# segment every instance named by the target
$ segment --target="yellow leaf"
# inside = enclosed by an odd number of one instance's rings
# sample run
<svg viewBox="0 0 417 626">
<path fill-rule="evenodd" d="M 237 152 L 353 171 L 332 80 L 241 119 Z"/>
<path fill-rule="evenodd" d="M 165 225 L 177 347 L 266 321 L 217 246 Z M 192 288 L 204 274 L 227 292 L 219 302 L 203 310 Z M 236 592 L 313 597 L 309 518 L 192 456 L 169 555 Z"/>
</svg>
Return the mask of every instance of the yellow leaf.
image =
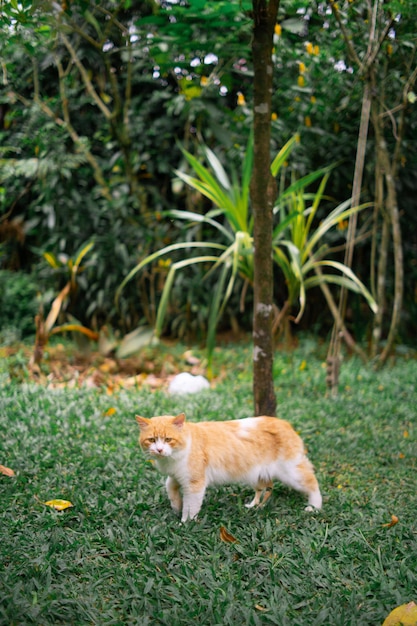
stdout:
<svg viewBox="0 0 417 626">
<path fill-rule="evenodd" d="M 300 363 L 299 370 L 300 371 L 302 371 L 306 369 L 307 365 L 307 361 L 305 360 L 304 360 Z"/>
<path fill-rule="evenodd" d="M 111 96 L 105 93 L 101 93 L 100 95 L 102 99 L 105 104 L 109 104 L 112 100 Z"/>
<path fill-rule="evenodd" d="M 55 500 L 51 500 L 44 503 L 45 505 L 55 509 L 55 510 L 60 511 L 64 510 L 73 506 L 73 505 L 70 501 L 59 499 L 53 499 Z"/>
<path fill-rule="evenodd" d="M 53 254 L 46 252 L 45 253 L 44 251 L 43 256 L 52 268 L 56 269 L 60 267 L 60 265 L 59 263 Z"/>
<path fill-rule="evenodd" d="M 394 609 L 387 617 L 384 622 L 382 626 L 417 626 L 417 606 L 413 601 L 406 604 L 404 604 Z"/>
<path fill-rule="evenodd" d="M 111 416 L 115 414 L 117 410 L 116 408 L 112 407 L 111 406 L 108 410 L 103 413 L 104 416 Z"/>
<path fill-rule="evenodd" d="M 9 468 L 2 465 L 0 465 L 0 474 L 11 477 L 15 476 L 15 474 L 13 470 Z"/>
<path fill-rule="evenodd" d="M 232 543 L 236 543 L 239 541 L 224 528 L 226 527 L 221 526 L 220 529 L 220 539 L 225 542 Z"/>
<path fill-rule="evenodd" d="M 238 92 L 237 95 L 237 104 L 238 106 L 242 106 L 245 105 L 246 102 L 245 97 L 242 92 Z"/>
<path fill-rule="evenodd" d="M 260 611 L 266 611 L 267 609 L 258 604 L 256 604 L 255 606 L 255 610 L 256 609 Z"/>
<path fill-rule="evenodd" d="M 395 525 L 399 522 L 399 518 L 395 515 L 393 515 L 391 516 L 391 520 L 389 523 L 385 524 L 383 524 L 383 527 L 389 528 Z"/>
</svg>

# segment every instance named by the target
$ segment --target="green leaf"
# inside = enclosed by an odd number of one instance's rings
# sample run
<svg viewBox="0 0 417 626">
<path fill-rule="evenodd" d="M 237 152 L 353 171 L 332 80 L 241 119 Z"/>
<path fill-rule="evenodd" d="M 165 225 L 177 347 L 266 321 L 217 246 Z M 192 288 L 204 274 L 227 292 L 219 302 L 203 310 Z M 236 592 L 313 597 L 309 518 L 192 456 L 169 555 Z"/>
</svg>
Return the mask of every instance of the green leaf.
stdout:
<svg viewBox="0 0 417 626">
<path fill-rule="evenodd" d="M 154 332 L 153 329 L 146 326 L 142 326 L 124 336 L 115 353 L 117 358 L 125 358 L 140 351 L 151 343 L 154 336 Z"/>
</svg>

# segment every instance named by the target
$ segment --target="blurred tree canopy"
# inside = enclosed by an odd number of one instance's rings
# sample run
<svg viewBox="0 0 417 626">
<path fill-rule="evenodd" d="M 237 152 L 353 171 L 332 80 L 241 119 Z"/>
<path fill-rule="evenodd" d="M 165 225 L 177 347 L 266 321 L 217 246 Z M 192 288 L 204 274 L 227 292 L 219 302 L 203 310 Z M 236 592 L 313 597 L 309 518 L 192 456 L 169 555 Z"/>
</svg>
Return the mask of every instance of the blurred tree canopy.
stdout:
<svg viewBox="0 0 417 626">
<path fill-rule="evenodd" d="M 89 241 L 95 241 L 88 265 L 78 279 L 77 290 L 69 305 L 70 312 L 86 326 L 97 329 L 106 324 L 126 333 L 145 321 L 152 324 L 171 259 L 155 263 L 129 283 L 117 308 L 114 299 L 116 290 L 133 266 L 152 252 L 179 240 L 205 240 L 207 226 L 201 223 L 190 226 L 166 216 L 166 210 L 189 208 L 204 214 L 210 207 L 207 200 L 174 177 L 174 169 L 188 170 L 181 147 L 196 153 L 202 140 L 227 164 L 239 170 L 253 121 L 252 1 L 246 0 L 130 0 L 86 1 L 13 0 L 2 3 L 0 21 L 0 267 L 31 274 L 47 300 L 65 284 L 65 264 Z M 339 3 L 281 0 L 274 36 L 271 155 L 298 131 L 301 140 L 278 180 L 278 186 L 327 165 L 335 164 L 327 189 L 329 208 L 351 196 L 365 83 L 369 82 L 372 111 L 365 150 L 361 201 L 375 202 L 375 207 L 359 216 L 353 261 L 356 273 L 369 285 L 386 316 L 379 321 L 379 342 L 388 336 L 401 259 L 404 286 L 400 315 L 400 340 L 415 337 L 417 313 L 417 220 L 414 204 L 416 169 L 415 135 L 417 123 L 415 85 L 417 63 L 414 18 L 417 1 L 343 0 Z M 191 266 L 174 283 L 165 332 L 180 336 L 204 336 L 214 275 L 202 284 L 203 267 Z M 350 296 L 346 314 L 350 329 L 357 338 L 370 338 L 375 321 L 360 299 Z M 323 297 L 318 289 L 310 299 L 301 325 L 327 333 L 332 317 L 323 312 Z M 250 327 L 251 307 L 240 310 L 241 285 L 237 285 L 224 313 L 223 324 Z M 342 260 L 348 229 L 343 222 L 328 241 Z M 285 280 L 277 271 L 273 288 L 278 307 L 286 300 Z M 392 192 L 389 181 L 394 180 L 397 230 L 393 232 Z M 398 232 L 402 233 L 400 257 L 398 250 Z M 59 262 L 48 264 L 46 253 Z"/>
</svg>

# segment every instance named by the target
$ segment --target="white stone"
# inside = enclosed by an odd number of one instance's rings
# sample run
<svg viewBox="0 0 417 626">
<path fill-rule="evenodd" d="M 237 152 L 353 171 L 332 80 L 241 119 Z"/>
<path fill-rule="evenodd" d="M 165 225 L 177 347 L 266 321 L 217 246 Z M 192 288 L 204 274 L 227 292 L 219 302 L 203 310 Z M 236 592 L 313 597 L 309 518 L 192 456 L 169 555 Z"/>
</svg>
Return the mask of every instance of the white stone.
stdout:
<svg viewBox="0 0 417 626">
<path fill-rule="evenodd" d="M 187 372 L 182 372 L 174 377 L 169 384 L 168 393 L 182 395 L 186 394 L 197 393 L 205 389 L 209 389 L 210 385 L 208 380 L 204 376 L 200 375 L 195 376 Z"/>
</svg>

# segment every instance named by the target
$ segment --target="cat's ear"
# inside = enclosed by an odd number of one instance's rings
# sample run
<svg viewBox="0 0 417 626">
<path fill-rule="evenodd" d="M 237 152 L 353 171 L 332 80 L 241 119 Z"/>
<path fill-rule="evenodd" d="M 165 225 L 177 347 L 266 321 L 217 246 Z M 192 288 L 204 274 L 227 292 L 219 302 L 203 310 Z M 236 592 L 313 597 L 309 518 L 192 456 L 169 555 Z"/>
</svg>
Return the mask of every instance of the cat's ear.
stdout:
<svg viewBox="0 0 417 626">
<path fill-rule="evenodd" d="M 180 414 L 174 417 L 173 421 L 173 425 L 180 429 L 183 427 L 185 420 L 185 414 L 183 413 Z"/>
<path fill-rule="evenodd" d="M 139 427 L 141 430 L 146 428 L 149 426 L 150 420 L 144 417 L 137 415 L 136 416 L 136 420 L 138 423 Z"/>
</svg>

